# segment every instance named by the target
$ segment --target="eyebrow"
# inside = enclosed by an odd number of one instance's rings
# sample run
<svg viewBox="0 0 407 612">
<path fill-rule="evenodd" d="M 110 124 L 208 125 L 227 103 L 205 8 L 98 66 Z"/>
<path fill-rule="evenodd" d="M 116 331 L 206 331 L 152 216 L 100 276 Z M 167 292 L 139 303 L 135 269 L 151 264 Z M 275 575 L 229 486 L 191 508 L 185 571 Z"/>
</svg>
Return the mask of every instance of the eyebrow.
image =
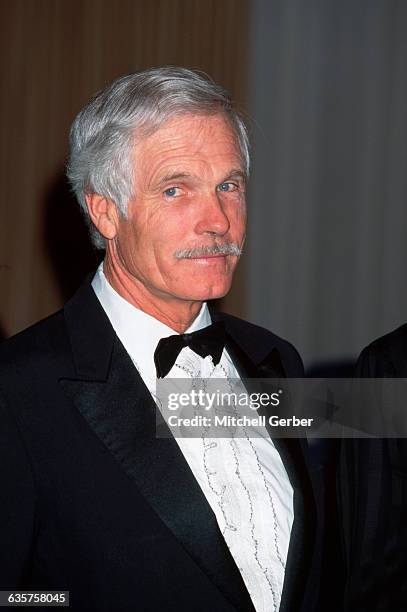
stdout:
<svg viewBox="0 0 407 612">
<path fill-rule="evenodd" d="M 190 174 L 183 172 L 175 172 L 166 175 L 159 180 L 155 185 L 155 186 L 158 190 L 160 188 L 164 185 L 169 182 L 175 181 L 181 179 L 191 178 L 194 176 Z"/>
<path fill-rule="evenodd" d="M 245 172 L 239 169 L 233 169 L 225 178 L 222 182 L 223 182 L 231 178 L 239 178 L 243 180 L 243 182 L 246 182 L 247 180 L 247 176 Z"/>
<path fill-rule="evenodd" d="M 155 188 L 160 189 L 164 185 L 170 182 L 175 181 L 182 179 L 187 179 L 196 178 L 196 176 L 192 174 L 183 172 L 176 172 L 167 174 L 163 177 L 156 183 Z M 244 171 L 237 169 L 233 169 L 221 180 L 219 184 L 220 184 L 232 178 L 239 178 L 246 183 L 247 177 Z"/>
</svg>

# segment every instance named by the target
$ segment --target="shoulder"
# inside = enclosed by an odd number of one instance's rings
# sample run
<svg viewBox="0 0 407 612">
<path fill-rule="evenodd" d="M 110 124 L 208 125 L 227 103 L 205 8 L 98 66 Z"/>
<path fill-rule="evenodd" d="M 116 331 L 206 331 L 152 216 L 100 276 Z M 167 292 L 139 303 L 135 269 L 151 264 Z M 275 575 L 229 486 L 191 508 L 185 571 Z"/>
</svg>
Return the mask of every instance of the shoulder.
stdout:
<svg viewBox="0 0 407 612">
<path fill-rule="evenodd" d="M 66 329 L 63 311 L 61 310 L 1 343 L 0 348 L 0 384 L 11 377 L 22 382 L 29 372 L 34 377 L 45 369 L 49 371 L 58 364 L 66 361 L 66 356 L 70 351 L 68 335 Z"/>
<path fill-rule="evenodd" d="M 407 324 L 404 324 L 391 332 L 377 339 L 364 348 L 359 357 L 356 368 L 356 375 L 362 377 L 368 376 L 371 377 L 392 377 L 407 376 Z"/>
<path fill-rule="evenodd" d="M 231 315 L 224 313 L 215 313 L 212 318 L 224 321 L 227 331 L 251 357 L 257 363 L 261 363 L 269 354 L 273 349 L 277 349 L 288 376 L 293 377 L 302 377 L 304 372 L 302 360 L 296 348 L 289 342 L 265 328 Z"/>
</svg>

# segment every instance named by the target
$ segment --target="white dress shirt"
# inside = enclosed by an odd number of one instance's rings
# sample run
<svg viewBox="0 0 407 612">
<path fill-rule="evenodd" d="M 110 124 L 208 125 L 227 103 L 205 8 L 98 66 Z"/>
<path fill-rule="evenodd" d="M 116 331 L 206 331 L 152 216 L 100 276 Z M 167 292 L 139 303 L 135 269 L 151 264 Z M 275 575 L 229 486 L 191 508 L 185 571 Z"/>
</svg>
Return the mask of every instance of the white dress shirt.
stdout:
<svg viewBox="0 0 407 612">
<path fill-rule="evenodd" d="M 256 437 L 238 438 L 175 438 L 190 468 L 201 488 L 216 517 L 219 528 L 241 574 L 257 612 L 278 611 L 280 604 L 289 542 L 293 518 L 293 491 L 281 458 L 265 428 L 256 427 Z M 166 325 L 132 305 L 118 294 L 107 281 L 101 263 L 92 282 L 92 286 L 116 333 L 154 398 L 156 387 L 156 373 L 154 361 L 154 352 L 160 339 L 178 333 Z M 194 353 L 188 346 L 181 351 L 167 378 L 186 378 L 189 374 L 193 377 L 239 379 L 238 373 L 225 348 L 220 361 L 215 367 L 210 356 L 203 358 Z M 187 332 L 197 331 L 211 324 L 210 312 L 204 303 L 199 313 Z"/>
</svg>

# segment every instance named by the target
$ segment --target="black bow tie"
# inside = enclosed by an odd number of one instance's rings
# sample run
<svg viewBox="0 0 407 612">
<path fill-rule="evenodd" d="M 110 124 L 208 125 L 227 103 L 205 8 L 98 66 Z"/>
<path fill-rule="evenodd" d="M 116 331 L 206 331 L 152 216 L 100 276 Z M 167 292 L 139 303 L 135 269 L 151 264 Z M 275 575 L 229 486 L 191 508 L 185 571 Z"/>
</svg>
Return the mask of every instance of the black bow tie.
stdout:
<svg viewBox="0 0 407 612">
<path fill-rule="evenodd" d="M 163 378 L 169 373 L 182 349 L 187 346 L 192 350 L 203 358 L 208 355 L 212 356 L 214 364 L 219 364 L 225 343 L 225 331 L 223 322 L 216 322 L 216 323 L 195 332 L 169 336 L 160 340 L 154 354 L 154 360 L 158 377 Z"/>
</svg>

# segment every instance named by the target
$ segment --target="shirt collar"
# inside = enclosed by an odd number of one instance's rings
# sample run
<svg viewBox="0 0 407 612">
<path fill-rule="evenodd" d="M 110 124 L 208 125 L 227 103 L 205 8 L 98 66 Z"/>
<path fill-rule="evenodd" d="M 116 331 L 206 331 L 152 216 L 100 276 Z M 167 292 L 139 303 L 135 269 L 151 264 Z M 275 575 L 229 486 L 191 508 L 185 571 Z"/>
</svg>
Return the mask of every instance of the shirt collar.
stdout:
<svg viewBox="0 0 407 612">
<path fill-rule="evenodd" d="M 155 318 L 134 306 L 120 295 L 110 284 L 104 275 L 102 262 L 99 266 L 92 281 L 92 286 L 116 333 L 120 340 L 139 370 L 144 379 L 155 380 L 156 373 L 154 362 L 154 352 L 160 339 L 179 333 Z M 207 304 L 203 303 L 199 313 L 186 332 L 197 331 L 211 325 L 212 322 Z"/>
</svg>

